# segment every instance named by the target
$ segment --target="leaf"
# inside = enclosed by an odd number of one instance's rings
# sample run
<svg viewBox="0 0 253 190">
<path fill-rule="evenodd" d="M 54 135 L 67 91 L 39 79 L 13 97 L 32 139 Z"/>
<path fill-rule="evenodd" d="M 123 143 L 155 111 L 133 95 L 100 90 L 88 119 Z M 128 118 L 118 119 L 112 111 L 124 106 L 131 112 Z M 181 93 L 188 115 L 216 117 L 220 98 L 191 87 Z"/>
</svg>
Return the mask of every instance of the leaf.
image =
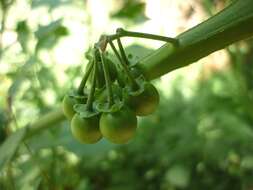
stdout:
<svg viewBox="0 0 253 190">
<path fill-rule="evenodd" d="M 9 88 L 8 91 L 8 96 L 10 97 L 14 97 L 15 95 L 19 90 L 22 84 L 31 74 L 32 68 L 33 68 L 32 65 L 36 62 L 36 58 L 33 56 L 29 58 L 24 65 L 22 65 L 16 73 L 12 75 L 13 74 L 8 75 L 11 76 L 13 78 L 13 82 Z"/>
<path fill-rule="evenodd" d="M 42 6 L 47 6 L 51 9 L 53 9 L 59 6 L 65 5 L 71 3 L 71 1 L 69 0 L 33 0 L 32 3 L 32 8 L 36 8 Z"/>
<path fill-rule="evenodd" d="M 18 40 L 21 45 L 22 48 L 24 52 L 27 52 L 27 43 L 29 39 L 29 35 L 30 31 L 26 21 L 25 20 L 23 21 L 18 22 L 16 27 L 16 31 L 18 35 Z"/>
<path fill-rule="evenodd" d="M 35 32 L 35 36 L 39 39 L 43 38 L 49 35 L 55 31 L 61 24 L 62 23 L 62 19 L 57 19 L 59 20 L 54 21 L 47 25 L 39 25 L 39 27 L 37 31 Z"/>
<path fill-rule="evenodd" d="M 88 118 L 98 115 L 99 113 L 96 109 L 92 109 L 92 110 L 87 109 L 87 105 L 85 104 L 75 104 L 73 108 L 74 108 L 75 111 L 79 114 L 80 114 L 80 116 L 84 118 Z"/>
<path fill-rule="evenodd" d="M 86 102 L 88 94 L 89 94 L 89 90 L 86 88 L 85 87 L 83 91 L 85 92 L 84 95 L 82 95 L 78 94 L 76 90 L 70 90 L 67 95 L 71 98 L 75 98 L 78 102 Z"/>
<path fill-rule="evenodd" d="M 147 20 L 147 18 L 144 13 L 145 9 L 145 3 L 134 0 L 126 0 L 128 1 L 124 1 L 123 6 L 117 11 L 110 16 L 113 18 L 122 19 L 126 19 L 131 22 L 135 23 L 139 23 L 143 22 Z"/>
<path fill-rule="evenodd" d="M 7 139 L 0 147 L 0 172 L 6 164 L 10 161 L 11 161 L 18 148 L 22 141 L 26 133 L 26 128 L 22 128 L 10 135 Z"/>
<path fill-rule="evenodd" d="M 128 56 L 128 58 L 132 66 L 133 65 L 137 63 L 137 62 L 147 56 L 153 52 L 153 50 L 149 48 L 136 44 L 134 44 L 125 48 L 126 53 Z"/>
<path fill-rule="evenodd" d="M 36 51 L 37 50 L 41 48 L 52 48 L 58 41 L 61 37 L 68 35 L 68 29 L 64 26 L 62 24 L 62 19 L 57 19 L 59 20 L 54 21 L 47 25 L 40 25 L 36 32 L 35 31 L 35 35 L 38 40 L 36 47 Z"/>
<path fill-rule="evenodd" d="M 118 100 L 113 100 L 115 101 L 113 105 L 110 106 L 108 102 L 96 102 L 95 105 L 96 109 L 100 112 L 111 113 L 119 111 L 124 105 L 124 103 L 123 102 Z"/>
<path fill-rule="evenodd" d="M 131 45 L 126 47 L 125 50 L 127 56 L 130 63 L 130 66 L 135 66 L 139 61 L 153 52 L 154 50 L 150 48 L 145 47 L 142 45 L 137 44 L 133 44 Z M 111 61 L 117 65 L 120 65 L 120 63 L 118 59 L 114 54 L 110 53 L 109 52 L 108 56 Z M 123 77 L 125 76 L 121 75 L 119 76 L 125 78 Z"/>
</svg>

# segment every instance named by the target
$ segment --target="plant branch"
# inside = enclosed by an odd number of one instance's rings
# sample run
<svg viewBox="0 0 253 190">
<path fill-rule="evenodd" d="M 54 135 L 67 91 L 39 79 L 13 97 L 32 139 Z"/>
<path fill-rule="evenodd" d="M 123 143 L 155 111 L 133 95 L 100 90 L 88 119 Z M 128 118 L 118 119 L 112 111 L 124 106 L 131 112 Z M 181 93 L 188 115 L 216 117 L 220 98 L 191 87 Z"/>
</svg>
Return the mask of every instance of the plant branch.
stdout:
<svg viewBox="0 0 253 190">
<path fill-rule="evenodd" d="M 180 46 L 176 47 L 168 43 L 163 46 L 148 56 L 143 59 L 137 64 L 147 78 L 150 80 L 157 78 L 165 74 L 178 68 L 180 68 L 190 64 L 200 59 L 237 41 L 246 39 L 253 35 L 253 0 L 240 0 L 235 2 L 213 17 L 191 29 L 181 34 L 177 38 L 179 41 Z M 27 138 L 38 133 L 43 130 L 57 125 L 57 124 L 65 119 L 61 109 L 58 109 L 43 116 L 37 121 L 28 126 L 28 131 L 25 138 Z"/>
<path fill-rule="evenodd" d="M 240 40 L 247 39 L 253 35 L 253 0 L 237 0 L 229 6 L 219 13 L 204 22 L 181 34 L 177 38 L 179 41 L 179 47 L 175 47 L 169 43 L 167 43 L 152 54 L 144 58 L 138 65 L 141 71 L 143 72 L 147 79 L 151 80 L 159 77 L 169 72 L 174 70 L 188 65 L 201 59 L 218 50 L 222 49 L 231 44 Z"/>
<path fill-rule="evenodd" d="M 56 124 L 58 124 L 66 119 L 61 108 L 57 108 L 57 109 L 50 112 L 42 116 L 36 121 L 33 123 L 27 126 L 27 131 L 25 136 L 24 139 L 27 139 L 32 136 L 37 134 L 46 129 L 50 128 L 54 126 L 59 126 Z"/>
</svg>

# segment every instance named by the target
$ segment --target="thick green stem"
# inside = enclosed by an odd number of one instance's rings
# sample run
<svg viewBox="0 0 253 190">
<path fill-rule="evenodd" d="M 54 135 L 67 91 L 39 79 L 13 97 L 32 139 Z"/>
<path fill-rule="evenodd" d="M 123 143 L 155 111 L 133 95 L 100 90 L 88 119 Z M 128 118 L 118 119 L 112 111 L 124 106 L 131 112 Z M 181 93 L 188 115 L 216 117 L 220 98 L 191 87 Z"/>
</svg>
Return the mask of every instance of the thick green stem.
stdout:
<svg viewBox="0 0 253 190">
<path fill-rule="evenodd" d="M 38 134 L 44 130 L 45 130 L 52 127 L 57 126 L 62 121 L 66 119 L 61 108 L 58 108 L 42 116 L 36 121 L 30 125 L 27 126 L 27 131 L 25 136 L 25 140 L 26 139 L 36 134 Z"/>
<path fill-rule="evenodd" d="M 179 35 L 177 38 L 179 41 L 179 47 L 175 47 L 169 43 L 167 43 L 152 54 L 146 57 L 139 62 L 139 67 L 143 72 L 147 79 L 151 80 L 159 77 L 169 72 L 174 70 L 185 66 L 197 61 L 202 58 L 218 50 L 222 49 L 231 44 L 237 41 L 248 38 L 253 35 L 253 0 L 239 0 L 236 1 L 219 13 L 206 21 L 187 31 Z"/>
</svg>

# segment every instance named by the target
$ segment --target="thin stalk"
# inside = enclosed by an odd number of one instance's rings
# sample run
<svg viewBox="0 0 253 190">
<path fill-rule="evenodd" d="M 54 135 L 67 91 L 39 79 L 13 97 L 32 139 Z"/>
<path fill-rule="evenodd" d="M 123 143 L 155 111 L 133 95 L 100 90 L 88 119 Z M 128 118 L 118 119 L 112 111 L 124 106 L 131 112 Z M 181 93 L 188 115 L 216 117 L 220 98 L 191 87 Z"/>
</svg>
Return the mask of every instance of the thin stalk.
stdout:
<svg viewBox="0 0 253 190">
<path fill-rule="evenodd" d="M 96 64 L 98 63 L 94 61 L 95 66 L 93 68 L 93 73 L 92 84 L 90 92 L 88 96 L 87 102 L 86 106 L 87 110 L 92 110 L 92 104 L 94 99 L 94 95 L 96 86 L 96 81 L 97 69 Z"/>
<path fill-rule="evenodd" d="M 84 94 L 83 90 L 90 74 L 94 64 L 94 57 L 92 61 L 90 65 L 89 63 L 87 66 L 87 71 L 86 69 L 85 73 L 84 77 L 83 77 L 81 82 L 78 88 L 77 93 L 80 95 L 84 95 Z"/>
<path fill-rule="evenodd" d="M 108 40 L 108 41 L 113 51 L 117 58 L 118 58 L 119 62 L 122 62 L 122 60 L 119 53 L 118 52 L 111 39 Z"/>
<path fill-rule="evenodd" d="M 98 67 L 100 66 L 97 66 L 97 73 L 96 77 L 97 83 L 96 84 L 98 88 L 104 87 L 103 86 L 104 83 L 103 82 L 103 77 L 101 75 L 101 70 L 103 69 Z"/>
<path fill-rule="evenodd" d="M 113 105 L 114 102 L 113 97 L 112 89 L 111 85 L 111 81 L 109 73 L 108 66 L 106 59 L 104 57 L 104 51 L 103 53 L 100 49 L 100 54 L 103 68 L 104 76 L 105 76 L 106 86 L 108 94 L 108 98 L 109 106 Z"/>
<path fill-rule="evenodd" d="M 112 41 L 111 42 L 110 38 L 108 38 L 108 42 L 110 45 L 114 53 L 118 59 L 121 64 L 122 60 L 119 53 L 118 52 Z M 123 87 L 125 86 L 123 81 L 118 77 L 117 76 L 117 80 L 120 86 Z M 120 73 L 118 69 L 117 70 L 117 75 L 121 74 Z M 118 64 L 117 63 L 116 67 L 120 66 Z"/>
<path fill-rule="evenodd" d="M 137 83 L 134 78 L 131 74 L 127 66 L 128 64 L 129 66 L 129 63 L 124 50 L 121 42 L 120 38 L 117 38 L 117 41 L 120 52 L 122 59 L 122 60 L 121 64 L 125 71 L 130 81 L 132 89 L 136 90 L 137 89 L 139 88 Z"/>
<path fill-rule="evenodd" d="M 118 28 L 116 32 L 118 34 L 114 35 L 110 35 L 111 40 L 114 40 L 120 37 L 130 37 L 143 38 L 148 39 L 161 41 L 173 44 L 173 45 L 177 46 L 179 45 L 179 41 L 178 39 L 164 36 L 152 34 L 137 32 L 127 31 L 121 28 Z"/>
</svg>

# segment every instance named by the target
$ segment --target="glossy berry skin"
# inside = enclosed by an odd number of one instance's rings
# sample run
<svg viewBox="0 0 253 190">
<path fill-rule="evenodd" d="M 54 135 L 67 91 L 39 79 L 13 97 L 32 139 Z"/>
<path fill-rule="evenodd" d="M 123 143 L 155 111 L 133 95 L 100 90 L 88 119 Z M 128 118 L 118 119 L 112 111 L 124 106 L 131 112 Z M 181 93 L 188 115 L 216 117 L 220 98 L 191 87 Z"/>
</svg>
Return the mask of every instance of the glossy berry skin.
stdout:
<svg viewBox="0 0 253 190">
<path fill-rule="evenodd" d="M 62 103 L 62 107 L 64 115 L 66 116 L 68 120 L 71 120 L 75 113 L 74 109 L 73 108 L 74 105 L 78 103 L 76 99 L 73 97 L 66 95 L 65 95 Z"/>
<path fill-rule="evenodd" d="M 123 144 L 129 142 L 129 141 L 135 134 L 135 133 L 137 126 L 137 118 L 133 112 L 128 108 L 128 107 L 124 106 L 118 111 L 109 113 L 103 113 L 100 119 L 100 130 L 103 136 L 110 141 L 117 144 Z"/>
<path fill-rule="evenodd" d="M 131 94 L 127 97 L 127 101 L 126 101 L 130 108 L 134 110 L 136 115 L 141 116 L 145 116 L 151 114 L 155 111 L 159 104 L 159 94 L 156 88 L 152 84 L 147 82 L 147 83 L 144 84 L 144 91 L 140 94 L 136 96 Z"/>
<path fill-rule="evenodd" d="M 99 126 L 99 117 L 98 115 L 87 118 L 81 117 L 79 113 L 75 114 L 71 121 L 71 131 L 73 135 L 79 142 L 88 144 L 92 144 L 97 142 L 102 138 L 102 134 L 100 133 Z"/>
</svg>

